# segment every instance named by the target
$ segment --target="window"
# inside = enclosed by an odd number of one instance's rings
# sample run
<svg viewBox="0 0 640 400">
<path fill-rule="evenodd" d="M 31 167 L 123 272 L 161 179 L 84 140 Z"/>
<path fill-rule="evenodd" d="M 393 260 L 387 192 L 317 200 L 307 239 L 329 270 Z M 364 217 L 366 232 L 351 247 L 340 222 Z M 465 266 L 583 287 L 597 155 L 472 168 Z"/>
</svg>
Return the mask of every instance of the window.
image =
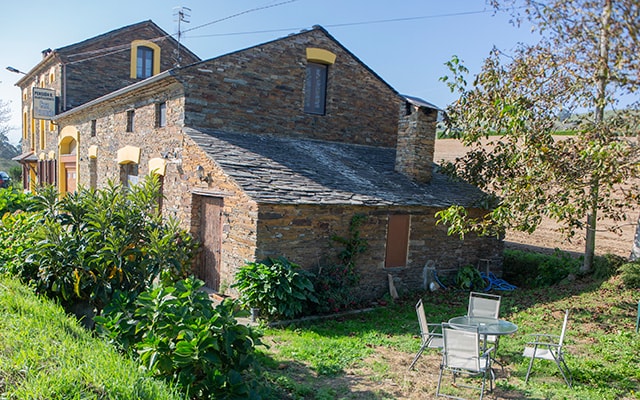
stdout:
<svg viewBox="0 0 640 400">
<path fill-rule="evenodd" d="M 156 127 L 165 127 L 166 125 L 166 102 L 164 102 L 156 104 Z"/>
<path fill-rule="evenodd" d="M 125 164 L 120 164 L 120 180 L 123 187 L 128 189 L 134 186 L 139 183 L 138 168 L 138 164 L 134 163 L 129 163 Z"/>
<path fill-rule="evenodd" d="M 138 46 L 137 49 L 136 78 L 147 78 L 153 75 L 154 68 L 153 67 L 154 51 L 150 47 L 144 46 Z"/>
<path fill-rule="evenodd" d="M 91 120 L 90 136 L 93 137 L 97 136 L 96 135 L 96 130 L 97 122 L 94 118 L 94 120 Z"/>
<path fill-rule="evenodd" d="M 325 111 L 327 84 L 327 76 L 328 66 L 325 64 L 321 64 L 308 61 L 306 70 L 304 111 L 313 114 L 324 115 Z"/>
<path fill-rule="evenodd" d="M 134 121 L 135 111 L 133 110 L 128 110 L 127 113 L 127 119 L 126 132 L 133 132 L 134 130 Z"/>
<path fill-rule="evenodd" d="M 145 40 L 134 40 L 131 42 L 130 61 L 130 79 L 144 79 L 157 74 L 160 73 L 161 53 L 161 49 L 158 45 L 151 41 Z"/>
</svg>

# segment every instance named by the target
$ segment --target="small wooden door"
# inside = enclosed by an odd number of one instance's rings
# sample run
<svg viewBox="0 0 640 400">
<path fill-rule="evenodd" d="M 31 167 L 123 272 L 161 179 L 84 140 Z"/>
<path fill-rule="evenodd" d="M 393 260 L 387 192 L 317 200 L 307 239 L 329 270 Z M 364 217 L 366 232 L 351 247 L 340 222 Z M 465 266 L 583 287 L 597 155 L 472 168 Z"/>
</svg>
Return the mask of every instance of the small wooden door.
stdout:
<svg viewBox="0 0 640 400">
<path fill-rule="evenodd" d="M 198 276 L 205 282 L 207 287 L 215 291 L 220 291 L 220 278 L 221 240 L 222 226 L 221 219 L 223 202 L 222 198 L 205 196 L 199 196 L 201 208 L 200 219 L 200 239 L 202 244 L 201 261 L 199 269 Z"/>
<path fill-rule="evenodd" d="M 409 237 L 410 219 L 410 215 L 389 215 L 388 223 L 386 247 L 385 268 L 402 267 L 406 266 L 408 250 Z"/>
<path fill-rule="evenodd" d="M 66 184 L 65 191 L 69 193 L 71 192 L 75 192 L 77 187 L 77 180 L 76 163 L 64 163 L 65 176 L 65 180 Z"/>
</svg>

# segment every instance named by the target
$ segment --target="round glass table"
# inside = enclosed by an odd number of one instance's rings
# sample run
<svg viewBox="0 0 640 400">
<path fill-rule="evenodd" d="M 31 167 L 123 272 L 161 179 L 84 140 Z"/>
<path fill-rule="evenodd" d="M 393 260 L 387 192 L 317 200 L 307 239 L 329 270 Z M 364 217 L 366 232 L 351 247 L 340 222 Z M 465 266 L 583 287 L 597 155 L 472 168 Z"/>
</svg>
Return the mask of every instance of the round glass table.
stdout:
<svg viewBox="0 0 640 400">
<path fill-rule="evenodd" d="M 465 326 L 471 326 L 478 327 L 478 333 L 482 335 L 491 336 L 509 335 L 515 333 L 518 329 L 517 325 L 508 321 L 486 317 L 478 317 L 461 316 L 452 318 L 447 322 L 455 329 L 457 324 L 461 329 Z"/>
</svg>

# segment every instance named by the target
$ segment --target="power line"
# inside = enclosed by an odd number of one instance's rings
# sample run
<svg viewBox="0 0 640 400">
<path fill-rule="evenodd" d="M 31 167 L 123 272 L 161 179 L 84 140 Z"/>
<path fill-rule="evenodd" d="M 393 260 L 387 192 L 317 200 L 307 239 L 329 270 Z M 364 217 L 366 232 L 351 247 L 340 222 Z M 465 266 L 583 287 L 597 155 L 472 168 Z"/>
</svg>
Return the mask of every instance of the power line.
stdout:
<svg viewBox="0 0 640 400">
<path fill-rule="evenodd" d="M 339 27 L 363 25 L 369 25 L 383 23 L 399 22 L 406 21 L 452 17 L 487 13 L 493 11 L 483 10 L 476 11 L 472 11 L 453 13 L 430 15 L 413 17 L 409 17 L 390 19 L 365 21 L 336 24 L 324 24 L 323 26 L 328 28 Z M 213 37 L 218 36 L 230 36 L 251 34 L 268 33 L 287 31 L 298 31 L 307 27 L 297 27 L 295 28 L 286 28 L 266 30 L 240 32 L 198 35 L 190 35 L 191 38 Z"/>
</svg>

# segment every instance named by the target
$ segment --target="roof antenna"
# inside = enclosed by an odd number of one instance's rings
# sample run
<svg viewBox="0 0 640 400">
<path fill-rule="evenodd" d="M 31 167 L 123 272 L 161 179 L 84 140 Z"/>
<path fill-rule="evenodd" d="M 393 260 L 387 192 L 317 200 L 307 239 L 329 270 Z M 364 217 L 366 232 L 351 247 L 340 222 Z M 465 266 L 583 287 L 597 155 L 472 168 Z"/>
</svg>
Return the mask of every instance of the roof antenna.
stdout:
<svg viewBox="0 0 640 400">
<path fill-rule="evenodd" d="M 174 22 L 177 22 L 178 29 L 177 32 L 177 40 L 178 42 L 177 55 L 175 67 L 180 67 L 181 62 L 181 58 L 180 45 L 182 34 L 181 26 L 181 22 L 190 23 L 191 9 L 187 7 L 181 6 L 183 7 L 173 7 L 174 12 L 173 14 L 174 18 Z"/>
</svg>

